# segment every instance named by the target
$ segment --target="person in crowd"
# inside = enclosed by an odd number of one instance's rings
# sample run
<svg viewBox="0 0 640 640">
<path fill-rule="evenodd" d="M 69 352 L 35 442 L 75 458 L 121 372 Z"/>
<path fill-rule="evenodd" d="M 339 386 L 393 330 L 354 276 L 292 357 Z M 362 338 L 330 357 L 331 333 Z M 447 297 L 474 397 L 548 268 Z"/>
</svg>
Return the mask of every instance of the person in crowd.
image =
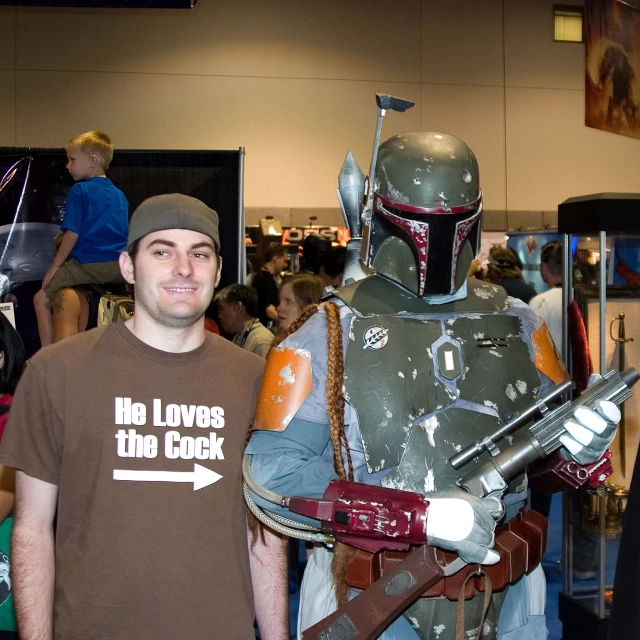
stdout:
<svg viewBox="0 0 640 640">
<path fill-rule="evenodd" d="M 536 291 L 530 284 L 525 281 L 519 264 L 519 260 L 513 250 L 499 245 L 494 245 L 489 251 L 488 279 L 492 282 L 504 288 L 509 296 L 522 300 L 526 304 L 536 295 Z"/>
<path fill-rule="evenodd" d="M 81 287 L 68 287 L 57 292 L 53 305 L 53 331 L 52 344 L 86 330 L 91 326 L 95 326 L 96 318 L 92 319 L 93 324 L 89 323 L 91 308 L 89 300 L 89 294 Z M 205 315 L 204 324 L 206 330 L 216 334 L 220 334 L 219 327 L 213 318 Z"/>
<path fill-rule="evenodd" d="M 279 302 L 277 309 L 278 317 L 278 330 L 281 332 L 289 328 L 291 325 L 305 309 L 312 305 L 319 303 L 322 295 L 323 285 L 322 280 L 314 275 L 304 274 L 297 274 L 285 278 L 280 289 Z"/>
<path fill-rule="evenodd" d="M 318 275 L 323 283 L 324 287 L 337 287 L 341 286 L 344 272 L 346 256 L 346 247 L 339 246 L 333 248 L 328 252 L 322 255 L 320 259 L 320 263 Z"/>
<path fill-rule="evenodd" d="M 540 270 L 542 279 L 550 287 L 547 291 L 533 297 L 529 303 L 530 308 L 544 321 L 558 350 L 561 354 L 563 348 L 562 331 L 562 303 L 563 243 L 559 241 L 552 241 L 543 246 L 540 253 Z M 596 563 L 594 545 L 585 540 L 585 536 L 576 531 L 576 536 L 580 538 L 580 544 L 574 551 L 574 575 L 590 577 L 593 572 Z M 531 494 L 531 503 L 533 508 L 548 517 L 551 507 L 551 496 L 543 495 L 532 489 Z M 587 571 L 581 569 L 588 565 Z M 586 547 L 587 553 L 583 552 Z M 593 554 L 592 558 L 587 557 Z"/>
<path fill-rule="evenodd" d="M 302 245 L 302 258 L 301 271 L 309 272 L 315 275 L 319 274 L 322 257 L 332 250 L 332 243 L 330 238 L 324 235 L 317 233 L 310 233 L 304 239 Z"/>
<path fill-rule="evenodd" d="M 15 470 L 10 466 L 0 464 L 0 638 L 17 638 L 17 627 L 12 592 L 10 539 L 13 522 L 12 514 L 15 497 Z M 25 351 L 22 341 L 6 316 L 0 312 L 0 442 L 4 432 L 16 387 L 25 363 Z"/>
<path fill-rule="evenodd" d="M 67 168 L 71 176 L 76 182 L 68 192 L 65 207 L 65 212 L 61 228 L 63 235 L 52 263 L 42 280 L 42 289 L 36 293 L 34 300 L 41 345 L 48 346 L 52 341 L 53 326 L 52 307 L 56 294 L 60 289 L 80 284 L 102 284 L 123 282 L 118 263 L 118 256 L 126 247 L 128 223 L 128 203 L 125 196 L 105 175 L 113 156 L 113 148 L 110 138 L 102 132 L 91 131 L 72 138 L 67 145 Z"/>
<path fill-rule="evenodd" d="M 131 319 L 82 333 L 36 353 L 19 384 L 0 451 L 0 463 L 16 467 L 16 505 L 13 542 L 13 561 L 16 608 L 22 640 L 108 638 L 114 640 L 176 638 L 187 640 L 253 637 L 254 615 L 263 639 L 288 640 L 286 560 L 282 540 L 271 532 L 249 538 L 240 463 L 265 361 L 204 330 L 204 315 L 219 281 L 221 260 L 217 214 L 198 199 L 171 193 L 144 200 L 132 216 L 127 245 L 119 260 L 124 280 L 135 287 L 136 312 Z"/>
<path fill-rule="evenodd" d="M 278 304 L 278 292 L 280 284 L 280 275 L 287 264 L 288 256 L 287 248 L 279 243 L 273 242 L 268 245 L 265 251 L 263 268 L 255 274 L 250 285 L 256 290 L 258 297 L 258 318 L 264 326 L 270 328 L 278 319 L 276 308 Z"/>
<path fill-rule="evenodd" d="M 545 322 L 558 349 L 562 352 L 563 345 L 562 336 L 562 293 L 563 271 L 563 243 L 559 241 L 552 241 L 542 247 L 540 255 L 540 270 L 542 279 L 550 287 L 547 291 L 535 296 L 530 300 L 529 305 Z"/>
<path fill-rule="evenodd" d="M 0 440 L 2 439 L 16 387 L 25 363 L 25 350 L 21 339 L 4 313 L 0 312 Z"/>
<path fill-rule="evenodd" d="M 448 461 L 455 452 L 480 440 L 569 376 L 556 354 L 543 322 L 521 301 L 508 297 L 501 287 L 466 277 L 481 226 L 482 197 L 477 160 L 468 145 L 453 136 L 431 132 L 411 132 L 394 136 L 378 147 L 369 231 L 372 245 L 365 265 L 376 272 L 337 290 L 316 308 L 310 307 L 296 320 L 277 349 L 271 350 L 247 453 L 254 482 L 266 490 L 253 494 L 259 506 L 306 527 L 323 519 L 322 532 L 340 531 L 339 541 L 316 545 L 305 570 L 300 596 L 299 633 L 317 623 L 353 598 L 354 625 L 361 634 L 374 605 L 379 621 L 386 609 L 391 621 L 381 638 L 452 640 L 482 636 L 486 640 L 533 640 L 546 637 L 544 610 L 544 575 L 537 556 L 529 555 L 542 541 L 546 524 L 541 516 L 526 510 L 527 480 L 512 482 L 501 496 L 486 496 L 482 481 L 466 493 L 455 482 L 477 467 L 474 459 L 456 471 Z M 409 554 L 397 551 L 397 541 L 410 530 L 406 520 L 389 513 L 388 506 L 399 494 L 394 489 L 412 493 L 429 504 L 412 540 L 455 552 L 473 566 L 431 587 L 426 595 L 403 602 L 402 593 L 413 583 L 396 579 L 403 574 L 397 561 Z M 582 466 L 598 460 L 614 436 L 619 412 L 611 402 L 600 406 L 603 417 L 590 410 L 565 423 L 566 433 L 559 437 L 567 456 Z M 499 543 L 519 527 L 518 518 L 528 522 L 527 545 L 517 541 L 523 562 Z M 366 591 L 382 573 L 386 585 L 394 588 L 392 598 L 373 596 Z M 328 636 L 351 620 L 345 611 L 330 628 L 320 626 L 307 635 Z M 482 594 L 470 582 L 479 572 L 490 576 Z M 504 516 L 515 529 L 495 532 L 496 520 Z M 288 501 L 282 497 L 324 498 L 320 504 Z M 559 464 L 560 452 L 547 463 Z M 282 392 L 285 373 L 290 382 Z"/>
<path fill-rule="evenodd" d="M 486 267 L 485 262 L 479 258 L 474 258 L 471 263 L 469 269 L 468 273 L 468 277 L 480 280 L 487 281 L 487 271 Z"/>
<path fill-rule="evenodd" d="M 239 284 L 234 284 L 223 289 L 215 295 L 214 300 L 218 309 L 219 319 L 224 331 L 234 335 L 233 343 L 265 359 L 273 344 L 274 336 L 257 318 L 258 298 L 256 291 L 250 286 Z"/>
</svg>

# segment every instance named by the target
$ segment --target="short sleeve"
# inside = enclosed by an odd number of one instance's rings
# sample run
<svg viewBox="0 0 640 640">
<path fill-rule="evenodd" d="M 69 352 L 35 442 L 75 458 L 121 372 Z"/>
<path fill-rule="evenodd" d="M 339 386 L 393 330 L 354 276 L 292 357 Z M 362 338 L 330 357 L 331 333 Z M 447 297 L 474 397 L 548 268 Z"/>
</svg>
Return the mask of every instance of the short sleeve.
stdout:
<svg viewBox="0 0 640 640">
<path fill-rule="evenodd" d="M 537 295 L 536 295 L 529 301 L 529 305 L 532 310 L 537 314 L 540 315 L 540 310 L 542 302 L 542 300 L 541 296 Z"/>
<path fill-rule="evenodd" d="M 61 227 L 61 231 L 71 231 L 80 235 L 82 228 L 82 216 L 84 208 L 84 195 L 80 184 L 75 184 L 69 189 L 65 203 L 65 211 Z"/>
<path fill-rule="evenodd" d="M 45 376 L 32 363 L 26 369 L 18 386 L 9 415 L 9 419 L 0 446 L 0 463 L 12 466 L 30 476 L 54 484 L 58 485 L 64 433 L 64 424 L 57 412 L 51 397 Z"/>
</svg>

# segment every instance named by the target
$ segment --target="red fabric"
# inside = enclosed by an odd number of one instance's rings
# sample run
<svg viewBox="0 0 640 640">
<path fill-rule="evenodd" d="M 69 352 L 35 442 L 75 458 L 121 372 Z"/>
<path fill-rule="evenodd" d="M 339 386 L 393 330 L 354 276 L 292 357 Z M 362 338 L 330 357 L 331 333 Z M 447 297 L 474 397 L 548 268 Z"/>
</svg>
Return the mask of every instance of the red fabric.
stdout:
<svg viewBox="0 0 640 640">
<path fill-rule="evenodd" d="M 218 326 L 216 322 L 210 318 L 206 316 L 205 317 L 205 330 L 212 332 L 212 333 L 220 335 L 220 331 Z"/>
<path fill-rule="evenodd" d="M 2 439 L 8 418 L 9 412 L 7 411 L 6 413 L 0 414 L 0 440 Z M 9 394 L 6 394 L 0 397 L 0 405 L 12 405 L 13 396 Z"/>
<path fill-rule="evenodd" d="M 568 325 L 572 356 L 573 376 L 577 389 L 580 393 L 586 389 L 589 377 L 593 372 L 593 368 L 586 331 L 582 314 L 576 301 L 574 299 L 568 307 Z"/>
</svg>

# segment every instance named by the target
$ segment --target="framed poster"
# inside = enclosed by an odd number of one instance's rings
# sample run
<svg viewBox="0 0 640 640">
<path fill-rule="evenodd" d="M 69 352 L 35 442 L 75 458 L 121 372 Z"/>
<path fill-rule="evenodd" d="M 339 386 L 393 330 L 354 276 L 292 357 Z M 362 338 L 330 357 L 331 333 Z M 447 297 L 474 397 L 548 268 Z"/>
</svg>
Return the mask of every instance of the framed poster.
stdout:
<svg viewBox="0 0 640 640">
<path fill-rule="evenodd" d="M 587 126 L 623 135 L 640 138 L 640 12 L 627 3 L 608 0 L 587 0 L 585 5 L 586 39 L 585 78 L 585 122 Z"/>
</svg>

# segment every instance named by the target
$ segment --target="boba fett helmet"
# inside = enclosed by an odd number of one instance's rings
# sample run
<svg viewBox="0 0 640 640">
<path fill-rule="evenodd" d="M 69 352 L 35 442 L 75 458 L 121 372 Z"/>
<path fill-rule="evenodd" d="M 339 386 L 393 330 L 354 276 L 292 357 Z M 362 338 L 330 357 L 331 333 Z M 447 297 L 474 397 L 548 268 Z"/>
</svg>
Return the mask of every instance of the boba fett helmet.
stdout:
<svg viewBox="0 0 640 640">
<path fill-rule="evenodd" d="M 471 149 L 461 140 L 450 135 L 431 132 L 415 132 L 396 135 L 379 146 L 374 179 L 374 193 L 366 264 L 381 274 L 399 283 L 420 297 L 452 294 L 463 284 L 472 259 L 477 251 L 482 207 L 482 193 L 480 188 L 478 163 Z"/>
</svg>

